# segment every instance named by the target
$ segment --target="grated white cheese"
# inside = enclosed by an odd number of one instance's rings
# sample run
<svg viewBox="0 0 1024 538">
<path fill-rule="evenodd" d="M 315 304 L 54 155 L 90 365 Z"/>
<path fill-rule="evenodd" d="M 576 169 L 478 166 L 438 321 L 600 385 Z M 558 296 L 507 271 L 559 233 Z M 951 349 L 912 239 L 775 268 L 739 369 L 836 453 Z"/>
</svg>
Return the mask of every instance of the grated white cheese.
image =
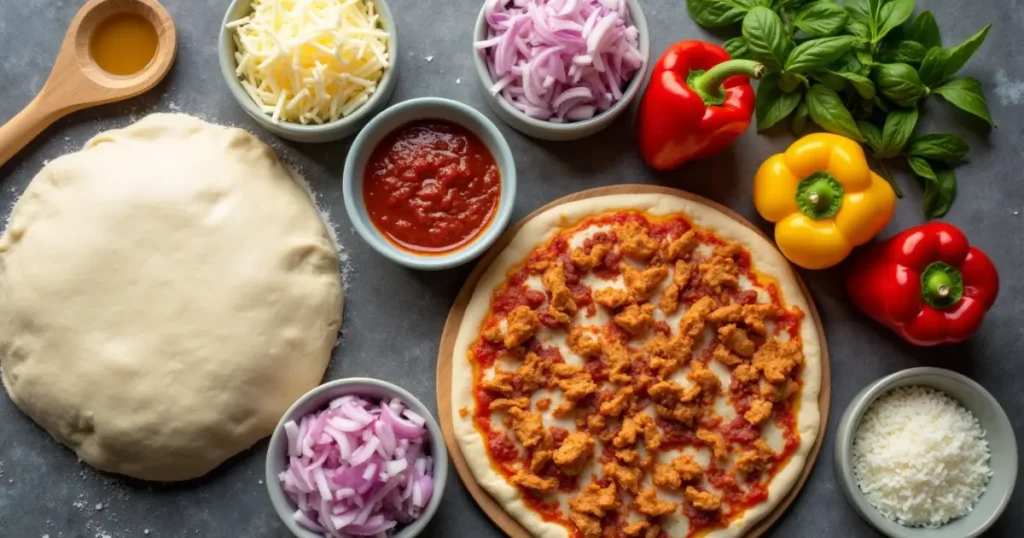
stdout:
<svg viewBox="0 0 1024 538">
<path fill-rule="evenodd" d="M 226 25 L 234 29 L 236 71 L 244 88 L 256 104 L 276 122 L 283 121 L 305 124 L 322 124 L 349 115 L 370 99 L 390 63 L 387 32 L 383 30 L 373 0 L 252 0 L 253 13 Z"/>
<path fill-rule="evenodd" d="M 946 394 L 927 387 L 899 387 L 880 397 L 865 413 L 857 430 L 853 446 L 853 466 L 857 484 L 871 504 L 884 516 L 906 526 L 937 527 L 969 513 L 984 491 L 992 472 L 988 465 L 990 454 L 984 431 L 974 416 Z"/>
</svg>

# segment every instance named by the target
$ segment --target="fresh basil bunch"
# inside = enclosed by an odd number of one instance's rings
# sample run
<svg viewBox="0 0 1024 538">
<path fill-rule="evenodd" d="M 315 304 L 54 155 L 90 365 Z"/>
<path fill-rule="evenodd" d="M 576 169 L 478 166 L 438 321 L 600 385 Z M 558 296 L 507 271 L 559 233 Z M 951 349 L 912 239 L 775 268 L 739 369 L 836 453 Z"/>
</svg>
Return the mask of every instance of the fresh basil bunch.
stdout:
<svg viewBox="0 0 1024 538">
<path fill-rule="evenodd" d="M 884 176 L 892 182 L 882 160 L 904 157 L 912 171 L 924 182 L 923 212 L 930 218 L 946 214 L 956 194 L 956 180 L 952 168 L 965 158 L 969 147 L 961 138 L 952 134 L 930 134 L 914 137 L 920 103 L 930 95 L 939 95 L 953 105 L 994 127 L 979 81 L 968 77 L 954 77 L 984 41 L 991 24 L 955 47 L 943 47 L 939 28 L 932 12 L 925 11 L 912 18 L 915 0 L 844 0 L 842 4 L 829 0 L 687 0 L 687 8 L 693 20 L 705 27 L 739 26 L 742 34 L 726 41 L 724 47 L 733 57 L 755 59 L 767 65 L 770 74 L 759 82 L 755 114 L 758 132 L 768 129 L 789 118 L 794 135 L 802 135 L 808 119 L 823 129 L 863 142 L 879 162 Z"/>
</svg>

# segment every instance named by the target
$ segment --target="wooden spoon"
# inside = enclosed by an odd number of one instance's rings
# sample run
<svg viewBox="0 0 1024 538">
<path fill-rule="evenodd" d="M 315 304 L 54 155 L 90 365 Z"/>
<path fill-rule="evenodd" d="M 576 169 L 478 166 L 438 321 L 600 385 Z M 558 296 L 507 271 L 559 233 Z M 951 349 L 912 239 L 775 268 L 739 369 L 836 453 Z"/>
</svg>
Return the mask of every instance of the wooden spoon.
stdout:
<svg viewBox="0 0 1024 538">
<path fill-rule="evenodd" d="M 176 34 L 172 19 L 163 6 L 155 0 L 88 0 L 71 22 L 49 77 L 37 96 L 17 115 L 0 128 L 0 167 L 47 127 L 60 118 L 72 112 L 93 106 L 131 98 L 151 89 L 168 73 L 176 53 Z M 148 20 L 157 31 L 158 43 L 154 57 L 147 66 L 137 73 L 127 76 L 112 75 L 99 67 L 90 55 L 90 38 L 98 26 L 111 15 L 128 12 L 140 15 Z"/>
</svg>

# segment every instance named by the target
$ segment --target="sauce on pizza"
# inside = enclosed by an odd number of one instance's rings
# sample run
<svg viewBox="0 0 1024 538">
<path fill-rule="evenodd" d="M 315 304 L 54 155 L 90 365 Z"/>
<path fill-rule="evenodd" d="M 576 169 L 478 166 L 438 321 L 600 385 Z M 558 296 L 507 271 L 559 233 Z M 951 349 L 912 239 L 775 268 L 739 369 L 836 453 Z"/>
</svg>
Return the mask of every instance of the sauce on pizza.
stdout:
<svg viewBox="0 0 1024 538">
<path fill-rule="evenodd" d="M 785 305 L 774 282 L 755 271 L 749 251 L 706 230 L 694 228 L 685 217 L 655 218 L 633 210 L 591 216 L 559 233 L 529 255 L 493 293 L 490 310 L 469 353 L 474 373 L 474 425 L 483 437 L 492 466 L 519 491 L 525 503 L 546 520 L 562 524 L 578 538 L 696 536 L 725 526 L 749 509 L 767 500 L 770 481 L 801 444 L 796 421 L 803 353 L 798 331 L 804 312 Z"/>
</svg>

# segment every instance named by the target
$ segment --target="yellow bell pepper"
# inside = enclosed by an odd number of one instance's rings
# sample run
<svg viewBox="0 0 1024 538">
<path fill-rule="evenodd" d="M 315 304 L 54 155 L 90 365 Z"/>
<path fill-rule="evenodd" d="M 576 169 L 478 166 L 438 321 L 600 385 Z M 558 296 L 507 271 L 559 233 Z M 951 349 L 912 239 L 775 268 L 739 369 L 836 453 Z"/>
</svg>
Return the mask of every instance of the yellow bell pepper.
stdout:
<svg viewBox="0 0 1024 538">
<path fill-rule="evenodd" d="M 797 140 L 784 153 L 774 155 L 764 162 L 755 176 L 753 197 L 756 210 L 767 220 L 775 223 L 775 241 L 782 252 L 791 262 L 808 269 L 822 269 L 838 264 L 850 254 L 854 247 L 866 243 L 885 227 L 892 217 L 895 207 L 895 193 L 887 182 L 869 169 L 863 149 L 856 141 L 831 133 L 815 133 Z"/>
</svg>

